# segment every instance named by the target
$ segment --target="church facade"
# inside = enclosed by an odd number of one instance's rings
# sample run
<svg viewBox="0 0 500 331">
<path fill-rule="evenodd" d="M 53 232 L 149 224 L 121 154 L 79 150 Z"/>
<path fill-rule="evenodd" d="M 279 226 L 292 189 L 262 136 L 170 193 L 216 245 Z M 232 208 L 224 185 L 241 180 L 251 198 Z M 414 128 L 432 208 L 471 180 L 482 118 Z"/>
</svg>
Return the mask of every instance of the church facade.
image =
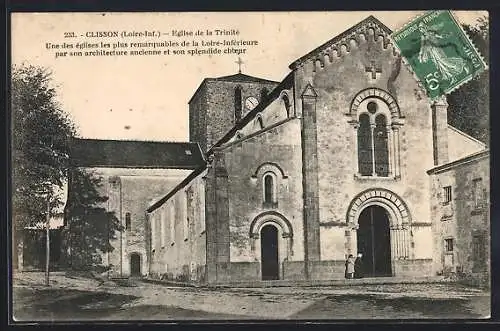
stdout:
<svg viewBox="0 0 500 331">
<path fill-rule="evenodd" d="M 107 196 L 106 209 L 114 212 L 124 229 L 110 241 L 113 251 L 101 255 L 101 264 L 110 268 L 111 277 L 143 276 L 201 284 L 230 284 L 267 280 L 327 280 L 344 278 L 344 262 L 348 255 L 362 253 L 365 277 L 411 277 L 459 274 L 468 279 L 487 281 L 489 274 L 489 152 L 484 144 L 447 124 L 447 100 L 430 101 L 389 40 L 391 30 L 371 16 L 290 64 L 290 74 L 279 82 L 242 74 L 204 79 L 189 102 L 189 143 L 77 139 L 73 142 L 71 155 L 74 165 L 102 177 L 102 194 Z"/>
<path fill-rule="evenodd" d="M 350 254 L 363 253 L 365 276 L 432 276 L 458 269 L 457 258 L 451 266 L 442 249 L 456 233 L 441 224 L 442 189 L 439 178 L 460 173 L 440 170 L 450 164 L 460 168 L 460 160 L 476 153 L 488 154 L 485 145 L 448 125 L 446 99 L 430 102 L 388 38 L 391 30 L 371 16 L 291 64 L 291 71 L 282 82 L 274 82 L 242 74 L 204 80 L 190 101 L 190 141 L 198 143 L 208 159 L 162 198 L 147 208 L 149 276 L 154 277 L 208 284 L 263 280 L 315 280 L 344 278 L 344 260 Z M 482 182 L 486 191 L 489 169 L 483 163 Z M 477 225 L 482 229 L 490 227 L 487 216 Z M 462 259 L 466 259 L 468 247 L 463 246 Z"/>
<path fill-rule="evenodd" d="M 441 274 L 451 267 L 443 257 L 442 236 L 450 236 L 441 225 L 441 211 L 435 207 L 442 189 L 436 180 L 444 171 L 433 170 L 486 149 L 483 144 L 448 125 L 445 98 L 431 103 L 389 40 L 390 30 L 374 17 L 370 17 L 290 64 L 291 72 L 282 82 L 274 82 L 241 74 L 204 80 L 189 103 L 190 119 L 190 141 L 199 143 L 208 161 L 195 170 L 166 195 L 148 208 L 150 276 L 209 284 L 273 279 L 298 280 L 335 279 L 344 277 L 344 261 L 349 254 L 363 253 L 365 276 L 430 276 Z"/>
</svg>

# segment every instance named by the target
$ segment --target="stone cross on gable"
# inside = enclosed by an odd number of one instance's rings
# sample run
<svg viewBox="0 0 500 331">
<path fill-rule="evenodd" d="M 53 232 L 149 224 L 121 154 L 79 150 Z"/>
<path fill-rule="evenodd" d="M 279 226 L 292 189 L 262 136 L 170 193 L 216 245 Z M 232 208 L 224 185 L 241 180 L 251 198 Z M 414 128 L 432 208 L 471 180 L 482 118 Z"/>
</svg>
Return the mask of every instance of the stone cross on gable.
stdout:
<svg viewBox="0 0 500 331">
<path fill-rule="evenodd" d="M 367 72 L 371 73 L 371 77 L 372 79 L 376 79 L 377 77 L 377 73 L 382 73 L 382 69 L 380 65 L 376 65 L 375 61 L 371 61 L 370 66 L 366 66 L 365 68 L 365 72 Z"/>
<path fill-rule="evenodd" d="M 235 63 L 237 63 L 239 68 L 238 72 L 241 73 L 241 66 L 244 62 L 242 61 L 240 57 L 238 57 L 238 61 L 235 61 Z"/>
</svg>

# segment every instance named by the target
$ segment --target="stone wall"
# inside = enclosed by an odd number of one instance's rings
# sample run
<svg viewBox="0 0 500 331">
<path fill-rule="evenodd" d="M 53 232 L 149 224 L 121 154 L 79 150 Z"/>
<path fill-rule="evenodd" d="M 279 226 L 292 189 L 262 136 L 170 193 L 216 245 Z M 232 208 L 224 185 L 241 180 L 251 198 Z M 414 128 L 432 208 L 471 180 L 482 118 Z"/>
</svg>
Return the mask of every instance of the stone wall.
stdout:
<svg viewBox="0 0 500 331">
<path fill-rule="evenodd" d="M 159 199 L 182 180 L 182 176 L 189 172 L 184 170 L 152 169 L 110 168 L 90 168 L 86 169 L 102 179 L 103 186 L 100 188 L 101 194 L 109 198 L 105 205 L 106 210 L 115 212 L 123 227 L 126 228 L 126 214 L 130 212 L 130 228 L 116 233 L 116 239 L 110 241 L 114 251 L 102 254 L 103 265 L 111 266 L 111 277 L 126 277 L 130 275 L 130 256 L 133 252 L 141 256 L 141 274 L 146 275 L 148 268 L 148 257 L 146 248 L 148 244 L 146 233 L 147 232 L 145 211 L 155 198 Z"/>
<path fill-rule="evenodd" d="M 206 81 L 202 83 L 197 92 L 192 98 L 189 103 L 189 141 L 199 143 L 200 147 L 203 152 L 206 152 L 207 140 L 207 112 L 208 104 L 207 100 L 208 96 L 207 92 Z"/>
<path fill-rule="evenodd" d="M 229 181 L 228 195 L 229 199 L 230 262 L 261 262 L 260 228 L 269 222 L 277 227 L 279 240 L 278 244 L 280 261 L 299 261 L 304 259 L 302 212 L 302 188 L 300 138 L 300 120 L 291 118 L 289 121 L 257 134 L 232 143 L 223 148 L 223 155 Z M 274 174 L 276 189 L 276 200 L 269 205 L 264 202 L 264 188 L 263 175 L 270 172 Z"/>
<path fill-rule="evenodd" d="M 187 282 L 205 283 L 206 249 L 205 203 L 205 196 L 204 173 L 202 173 L 185 187 L 176 192 L 174 196 L 157 209 L 148 214 L 149 224 L 150 245 L 148 249 L 151 260 L 149 268 L 149 277 Z"/>
<path fill-rule="evenodd" d="M 233 140 L 217 149 L 205 174 L 204 189 L 206 200 L 205 212 L 206 222 L 206 266 L 207 282 L 212 283 L 234 282 L 241 280 L 261 280 L 261 266 L 260 230 L 265 224 L 272 223 L 278 230 L 278 244 L 280 264 L 284 261 L 299 261 L 304 259 L 302 223 L 302 191 L 300 137 L 300 120 L 292 118 L 237 140 Z M 273 173 L 276 200 L 271 203 L 265 203 L 263 196 L 263 175 Z"/>
</svg>

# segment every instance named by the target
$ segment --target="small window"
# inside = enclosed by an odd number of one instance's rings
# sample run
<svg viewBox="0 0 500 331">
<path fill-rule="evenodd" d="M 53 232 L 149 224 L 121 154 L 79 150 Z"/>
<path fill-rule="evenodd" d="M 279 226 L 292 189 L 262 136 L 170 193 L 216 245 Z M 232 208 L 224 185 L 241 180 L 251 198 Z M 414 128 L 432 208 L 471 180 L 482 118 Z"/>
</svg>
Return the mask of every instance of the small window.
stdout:
<svg viewBox="0 0 500 331">
<path fill-rule="evenodd" d="M 235 123 L 236 123 L 240 121 L 242 117 L 242 90 L 239 86 L 235 88 L 234 99 L 234 105 Z"/>
<path fill-rule="evenodd" d="M 131 215 L 128 211 L 125 215 L 126 230 L 131 230 Z"/>
<path fill-rule="evenodd" d="M 264 87 L 264 88 L 261 89 L 260 100 L 261 103 L 265 101 L 269 92 L 268 93 L 268 89 Z"/>
<path fill-rule="evenodd" d="M 444 199 L 443 202 L 445 204 L 449 204 L 451 202 L 452 198 L 452 191 L 451 186 L 447 186 L 443 188 Z"/>
<path fill-rule="evenodd" d="M 370 114 L 375 114 L 377 112 L 378 108 L 378 106 L 376 102 L 372 101 L 369 101 L 367 105 L 367 109 Z"/>
<path fill-rule="evenodd" d="M 474 235 L 472 239 L 472 248 L 473 266 L 472 271 L 475 272 L 483 271 L 486 265 L 485 260 L 486 262 L 486 257 L 485 240 L 483 235 Z"/>
<path fill-rule="evenodd" d="M 259 128 L 261 129 L 265 128 L 264 127 L 263 121 L 261 117 L 258 117 L 257 119 L 259 124 Z"/>
<path fill-rule="evenodd" d="M 473 180 L 473 187 L 474 193 L 473 191 L 474 197 L 474 204 L 475 208 L 482 208 L 483 206 L 484 200 L 482 178 L 478 178 Z"/>
<path fill-rule="evenodd" d="M 454 242 L 452 238 L 447 238 L 449 239 L 445 239 L 445 246 L 446 252 L 453 252 L 454 248 Z"/>
<path fill-rule="evenodd" d="M 274 183 L 272 175 L 266 175 L 264 178 L 264 202 L 267 203 L 272 203 L 273 201 L 273 197 Z"/>
<path fill-rule="evenodd" d="M 289 99 L 286 95 L 283 95 L 283 98 L 282 98 L 284 105 L 287 116 L 288 119 L 291 116 L 290 111 L 290 105 L 291 107 Z"/>
</svg>

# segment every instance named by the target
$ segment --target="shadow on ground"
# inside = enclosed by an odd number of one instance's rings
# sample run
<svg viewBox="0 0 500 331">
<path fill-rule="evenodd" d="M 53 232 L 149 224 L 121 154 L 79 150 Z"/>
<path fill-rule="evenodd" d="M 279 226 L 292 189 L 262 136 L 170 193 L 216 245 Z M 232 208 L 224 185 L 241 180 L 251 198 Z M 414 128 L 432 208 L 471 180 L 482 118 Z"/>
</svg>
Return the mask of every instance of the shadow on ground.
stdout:
<svg viewBox="0 0 500 331">
<path fill-rule="evenodd" d="M 386 319 L 468 319 L 487 318 L 490 314 L 490 297 L 488 293 L 473 289 L 457 287 L 426 287 L 422 285 L 397 292 L 398 288 L 370 287 L 371 293 L 335 293 L 336 288 L 284 288 L 252 289 L 224 289 L 214 290 L 208 289 L 178 288 L 161 291 L 162 288 L 149 287 L 147 293 L 160 296 L 161 300 L 143 301 L 143 289 L 138 287 L 128 294 L 112 293 L 101 290 L 77 290 L 73 288 L 13 287 L 13 315 L 16 321 L 24 322 L 77 321 L 190 320 L 218 320 L 259 319 L 259 313 L 251 309 L 253 305 L 266 306 L 265 316 L 282 319 L 284 315 L 289 320 L 299 320 Z M 223 294 L 227 300 L 216 304 L 228 305 L 223 313 L 215 313 L 202 310 L 190 309 L 189 303 L 180 308 L 180 302 L 185 303 L 182 299 L 184 294 L 187 301 L 201 302 Z M 298 308 L 296 314 L 291 312 L 287 302 Z M 245 297 L 251 297 L 251 300 L 237 300 Z M 428 292 L 429 296 L 419 296 Z M 194 307 L 200 309 L 203 305 Z"/>
<path fill-rule="evenodd" d="M 14 320 L 19 322 L 42 321 L 77 321 L 100 320 L 162 320 L 185 319 L 240 319 L 249 317 L 225 314 L 218 314 L 169 306 L 136 305 L 131 307 L 123 308 L 123 306 L 139 298 L 131 295 L 114 294 L 105 292 L 86 291 L 67 289 L 42 289 L 14 288 L 13 312 Z"/>
<path fill-rule="evenodd" d="M 303 310 L 289 317 L 291 319 L 419 319 L 423 318 L 428 319 L 469 319 L 486 318 L 489 314 L 489 310 L 490 298 L 485 296 L 481 297 L 466 298 L 432 299 L 426 298 L 390 297 L 386 297 L 366 294 L 368 295 L 343 295 L 329 296 L 321 300 L 315 302 L 310 306 Z"/>
</svg>

